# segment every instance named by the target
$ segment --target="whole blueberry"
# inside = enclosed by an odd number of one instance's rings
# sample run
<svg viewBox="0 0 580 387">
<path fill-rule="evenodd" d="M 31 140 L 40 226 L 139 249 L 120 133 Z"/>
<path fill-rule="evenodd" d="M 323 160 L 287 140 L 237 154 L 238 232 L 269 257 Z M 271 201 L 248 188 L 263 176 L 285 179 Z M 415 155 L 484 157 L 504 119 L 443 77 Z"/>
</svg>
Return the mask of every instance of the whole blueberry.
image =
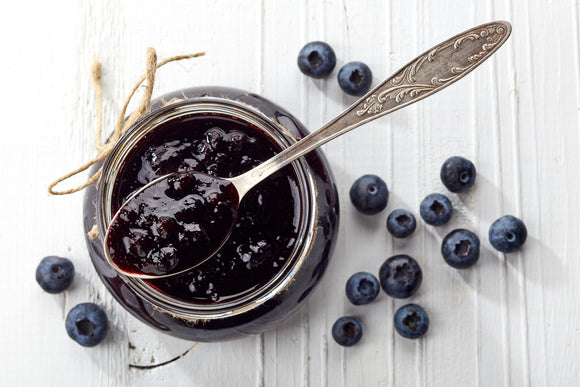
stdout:
<svg viewBox="0 0 580 387">
<path fill-rule="evenodd" d="M 359 342 L 362 337 L 363 333 L 361 324 L 356 317 L 347 316 L 339 318 L 333 325 L 332 330 L 332 337 L 339 345 L 348 347 L 353 345 Z"/>
<path fill-rule="evenodd" d="M 489 232 L 489 238 L 490 242 L 494 248 L 502 252 L 508 253 L 516 251 L 525 243 L 527 236 L 527 230 L 525 224 L 519 219 L 510 215 L 506 215 L 496 220 L 490 227 Z"/>
<path fill-rule="evenodd" d="M 480 241 L 476 234 L 466 229 L 456 229 L 447 234 L 443 240 L 441 248 L 441 252 L 444 259 L 450 266 L 460 269 L 469 267 L 475 264 L 479 257 L 480 245 Z"/>
<path fill-rule="evenodd" d="M 315 41 L 308 43 L 300 50 L 297 61 L 299 68 L 305 75 L 316 78 L 323 78 L 329 75 L 336 65 L 336 57 L 334 51 L 327 43 L 319 41 Z"/>
<path fill-rule="evenodd" d="M 396 312 L 394 318 L 394 324 L 395 328 L 400 335 L 406 338 L 412 339 L 416 339 L 424 335 L 428 330 L 430 321 L 427 313 L 422 307 L 416 304 L 408 304 L 399 308 Z"/>
<path fill-rule="evenodd" d="M 339 70 L 338 77 L 338 82 L 341 89 L 347 94 L 355 96 L 361 96 L 366 93 L 370 89 L 372 82 L 372 73 L 370 69 L 365 63 L 354 61 L 346 64 Z"/>
<path fill-rule="evenodd" d="M 439 226 L 446 224 L 451 218 L 453 210 L 450 200 L 444 195 L 438 193 L 434 193 L 427 196 L 420 204 L 420 212 L 421 216 L 428 225 Z"/>
<path fill-rule="evenodd" d="M 55 256 L 48 256 L 43 258 L 37 267 L 36 272 L 36 280 L 43 290 L 49 293 L 55 294 L 64 291 L 69 287 L 73 280 L 75 272 L 74 265 L 69 259 Z"/>
<path fill-rule="evenodd" d="M 387 230 L 396 238 L 406 238 L 414 232 L 416 228 L 416 220 L 413 214 L 406 210 L 402 209 L 397 209 L 392 211 L 388 217 L 386 223 Z"/>
<path fill-rule="evenodd" d="M 92 347 L 100 343 L 106 336 L 108 328 L 108 320 L 106 314 L 100 307 L 93 303 L 81 303 L 71 309 L 66 318 L 65 325 L 68 335 L 80 345 L 86 347 Z"/>
<path fill-rule="evenodd" d="M 388 189 L 386 184 L 379 176 L 368 174 L 360 177 L 354 182 L 350 189 L 350 198 L 352 203 L 358 211 L 366 215 L 371 215 L 376 214 L 383 210 L 387 206 L 388 198 Z"/>
<path fill-rule="evenodd" d="M 387 259 L 381 266 L 379 272 L 379 278 L 381 286 L 387 294 L 395 298 L 407 298 L 416 293 L 422 282 L 422 271 L 416 260 L 407 255 L 396 255 Z"/>
<path fill-rule="evenodd" d="M 350 302 L 355 305 L 359 305 L 366 304 L 374 300 L 378 296 L 380 289 L 379 281 L 377 279 L 373 274 L 366 272 L 359 272 L 352 275 L 346 283 L 346 295 Z"/>
<path fill-rule="evenodd" d="M 447 189 L 452 192 L 457 193 L 466 191 L 474 185 L 476 177 L 476 170 L 474 165 L 471 161 L 459 156 L 454 156 L 447 159 L 442 165 L 440 173 L 440 178 Z"/>
</svg>

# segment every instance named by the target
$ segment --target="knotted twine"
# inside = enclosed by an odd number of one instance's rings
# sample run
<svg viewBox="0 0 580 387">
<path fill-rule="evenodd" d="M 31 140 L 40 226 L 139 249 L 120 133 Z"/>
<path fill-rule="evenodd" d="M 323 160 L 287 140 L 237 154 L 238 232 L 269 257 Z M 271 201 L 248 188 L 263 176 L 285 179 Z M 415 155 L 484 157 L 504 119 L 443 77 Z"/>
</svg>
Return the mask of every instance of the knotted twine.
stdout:
<svg viewBox="0 0 580 387">
<path fill-rule="evenodd" d="M 56 185 L 86 170 L 90 167 L 106 158 L 112 150 L 122 135 L 148 111 L 150 106 L 156 71 L 161 67 L 170 62 L 192 58 L 204 55 L 204 51 L 192 54 L 180 55 L 164 59 L 158 62 L 156 53 L 153 48 L 149 47 L 146 53 L 146 72 L 134 86 L 122 107 L 114 131 L 105 144 L 101 142 L 102 125 L 103 119 L 102 96 L 101 69 L 101 63 L 96 59 L 91 67 L 93 85 L 95 90 L 97 125 L 95 136 L 95 148 L 99 152 L 96 157 L 72 171 L 57 179 L 49 185 L 48 190 L 50 194 L 57 195 L 65 195 L 80 191 L 97 181 L 101 177 L 102 171 L 102 166 L 85 182 L 76 187 L 70 189 L 59 191 L 54 189 Z M 147 83 L 145 85 L 144 93 L 137 108 L 125 119 L 126 112 L 129 104 L 137 90 L 146 79 Z M 92 239 L 98 235 L 96 224 L 88 234 Z"/>
</svg>

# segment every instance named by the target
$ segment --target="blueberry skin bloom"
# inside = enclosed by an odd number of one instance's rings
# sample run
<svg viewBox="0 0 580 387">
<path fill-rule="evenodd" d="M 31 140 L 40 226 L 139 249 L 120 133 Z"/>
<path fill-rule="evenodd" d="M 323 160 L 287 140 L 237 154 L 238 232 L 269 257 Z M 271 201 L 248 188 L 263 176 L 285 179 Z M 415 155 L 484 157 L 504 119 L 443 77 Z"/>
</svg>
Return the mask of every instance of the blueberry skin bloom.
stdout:
<svg viewBox="0 0 580 387">
<path fill-rule="evenodd" d="M 386 293 L 392 297 L 397 298 L 407 298 L 416 293 L 422 282 L 422 271 L 416 260 L 407 255 L 397 255 L 387 259 L 381 266 L 379 272 L 379 278 L 381 286 Z"/>
<path fill-rule="evenodd" d="M 395 328 L 400 335 L 406 338 L 412 339 L 416 339 L 424 335 L 428 330 L 430 321 L 427 313 L 422 307 L 416 304 L 407 304 L 397 310 L 394 317 L 394 324 Z"/>
<path fill-rule="evenodd" d="M 336 57 L 334 51 L 327 43 L 319 41 L 314 41 L 309 43 L 308 43 L 300 50 L 297 61 L 299 69 L 306 75 L 315 78 L 323 78 L 328 76 L 334 68 L 336 64 Z"/>
<path fill-rule="evenodd" d="M 71 309 L 66 318 L 65 325 L 68 335 L 80 345 L 86 347 L 92 347 L 100 343 L 106 336 L 108 328 L 108 320 L 106 314 L 100 307 L 93 303 L 81 303 Z"/>
<path fill-rule="evenodd" d="M 357 210 L 366 215 L 373 215 L 379 213 L 387 206 L 388 198 L 388 189 L 386 183 L 378 176 L 368 174 L 370 175 L 363 175 L 355 181 L 351 187 L 349 192 L 351 201 Z"/>
<path fill-rule="evenodd" d="M 416 227 L 416 220 L 413 214 L 406 210 L 402 209 L 397 209 L 392 211 L 388 217 L 386 223 L 387 230 L 396 238 L 405 238 L 411 235 L 415 231 Z"/>
<path fill-rule="evenodd" d="M 74 266 L 70 259 L 53 256 L 48 256 L 43 258 L 37 267 L 36 272 L 36 280 L 43 290 L 49 293 L 54 294 L 59 293 L 67 289 L 73 281 L 75 272 Z"/>
<path fill-rule="evenodd" d="M 427 196 L 420 204 L 420 215 L 427 224 L 435 226 L 440 226 L 446 224 L 451 219 L 453 210 L 450 200 L 444 195 L 438 193 L 434 193 Z"/>
<path fill-rule="evenodd" d="M 476 234 L 466 229 L 456 229 L 447 234 L 442 243 L 441 250 L 442 255 L 445 261 L 451 266 L 458 269 L 466 268 L 474 265 L 479 258 L 480 246 L 480 241 Z"/>
<path fill-rule="evenodd" d="M 440 178 L 447 189 L 451 192 L 455 193 L 464 192 L 471 188 L 474 184 L 476 179 L 476 170 L 474 165 L 471 161 L 459 156 L 454 156 L 447 159 L 442 165 L 440 173 Z"/>
<path fill-rule="evenodd" d="M 333 325 L 332 330 L 332 337 L 339 345 L 349 347 L 359 342 L 362 337 L 363 333 L 362 327 L 360 323 L 356 317 L 348 316 L 339 318 Z"/>
<path fill-rule="evenodd" d="M 366 272 L 359 272 L 352 275 L 346 283 L 346 295 L 350 302 L 355 305 L 361 305 L 369 303 L 375 299 L 378 295 L 380 290 L 379 282 L 373 274 Z"/>
<path fill-rule="evenodd" d="M 489 240 L 493 247 L 499 251 L 506 253 L 514 252 L 520 248 L 525 242 L 527 238 L 527 229 L 524 223 L 519 219 L 510 215 L 505 215 L 491 224 L 489 231 Z"/>
<path fill-rule="evenodd" d="M 372 73 L 369 67 L 365 63 L 354 61 L 346 64 L 339 70 L 338 77 L 338 82 L 341 89 L 346 93 L 353 96 L 361 96 L 367 92 L 368 92 L 372 83 Z"/>
</svg>

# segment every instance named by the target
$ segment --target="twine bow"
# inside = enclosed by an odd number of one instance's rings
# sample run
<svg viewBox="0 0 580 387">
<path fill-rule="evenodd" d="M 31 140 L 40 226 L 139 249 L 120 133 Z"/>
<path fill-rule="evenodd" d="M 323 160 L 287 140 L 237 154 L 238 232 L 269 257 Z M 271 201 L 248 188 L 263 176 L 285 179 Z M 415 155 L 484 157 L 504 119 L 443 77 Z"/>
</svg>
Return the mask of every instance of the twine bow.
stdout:
<svg viewBox="0 0 580 387">
<path fill-rule="evenodd" d="M 82 165 L 78 168 L 57 179 L 49 185 L 48 190 L 50 194 L 57 195 L 65 195 L 80 191 L 95 182 L 100 178 L 102 171 L 102 166 L 84 183 L 76 187 L 70 189 L 59 191 L 54 189 L 58 184 L 86 170 L 93 165 L 105 159 L 112 150 L 122 134 L 143 116 L 149 109 L 157 69 L 170 62 L 197 57 L 206 54 L 202 52 L 191 54 L 174 56 L 157 62 L 157 56 L 154 48 L 148 48 L 146 54 L 146 72 L 136 84 L 131 91 L 122 108 L 113 133 L 105 144 L 101 142 L 102 124 L 103 119 L 102 104 L 101 63 L 96 59 L 91 68 L 93 83 L 95 89 L 96 103 L 97 126 L 95 140 L 95 147 L 99 154 L 90 161 Z M 136 91 L 145 80 L 147 80 L 144 93 L 137 107 L 125 121 L 127 108 Z"/>
</svg>

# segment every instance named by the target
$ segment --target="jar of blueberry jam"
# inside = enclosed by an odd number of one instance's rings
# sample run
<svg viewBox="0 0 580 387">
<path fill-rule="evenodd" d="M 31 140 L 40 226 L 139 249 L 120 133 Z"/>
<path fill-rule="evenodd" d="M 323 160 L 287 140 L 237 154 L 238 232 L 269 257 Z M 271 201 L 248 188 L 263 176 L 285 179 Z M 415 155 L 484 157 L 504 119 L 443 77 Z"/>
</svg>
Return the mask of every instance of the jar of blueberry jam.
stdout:
<svg viewBox="0 0 580 387">
<path fill-rule="evenodd" d="M 204 87 L 181 90 L 161 97 L 152 102 L 150 113 L 126 132 L 106 160 L 95 168 L 103 167 L 102 176 L 95 188 L 86 189 L 84 205 L 84 226 L 86 233 L 97 223 L 99 235 L 96 239 L 87 239 L 88 249 L 96 270 L 110 292 L 128 311 L 147 324 L 174 336 L 195 341 L 217 341 L 263 332 L 291 314 L 304 302 L 323 275 L 332 252 L 338 226 L 338 200 L 336 188 L 326 160 L 319 150 L 314 151 L 267 178 L 246 195 L 241 202 L 236 223 L 228 241 L 212 258 L 187 272 L 166 278 L 140 279 L 124 276 L 109 266 L 103 252 L 103 238 L 113 215 L 133 192 L 158 177 L 177 171 L 197 171 L 221 177 L 236 176 L 256 166 L 306 135 L 307 131 L 300 123 L 282 108 L 257 95 L 230 88 Z M 176 220 L 153 219 L 153 228 L 163 233 L 171 232 L 177 223 L 187 230 L 190 214 L 184 210 Z M 127 251 L 143 254 L 156 249 L 135 239 L 126 242 Z"/>
</svg>

